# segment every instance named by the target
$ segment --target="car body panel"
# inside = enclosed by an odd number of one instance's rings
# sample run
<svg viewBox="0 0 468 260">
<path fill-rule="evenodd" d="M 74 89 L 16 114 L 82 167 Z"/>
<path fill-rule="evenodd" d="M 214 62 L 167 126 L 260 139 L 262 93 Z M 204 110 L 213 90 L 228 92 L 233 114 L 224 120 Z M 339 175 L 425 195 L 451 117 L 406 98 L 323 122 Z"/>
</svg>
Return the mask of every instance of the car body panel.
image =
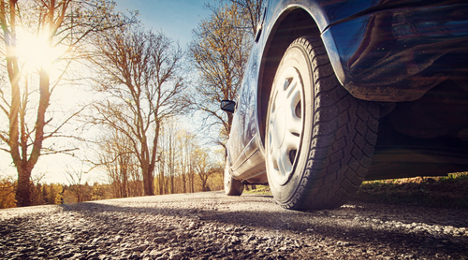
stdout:
<svg viewBox="0 0 468 260">
<path fill-rule="evenodd" d="M 265 173 L 263 149 L 260 149 L 263 145 L 259 136 L 257 117 L 255 112 L 257 109 L 257 94 L 256 90 L 259 60 L 258 49 L 254 47 L 251 52 L 250 59 L 243 79 L 242 86 L 237 102 L 237 108 L 234 114 L 228 145 L 228 159 L 231 165 L 230 170 L 233 176 L 239 178 L 238 174 L 243 173 L 242 179 L 255 176 L 260 174 Z"/>
<path fill-rule="evenodd" d="M 457 64 L 466 64 L 468 40 L 468 4 L 454 5 L 441 5 L 419 7 L 411 9 L 403 8 L 381 11 L 363 16 L 338 24 L 330 26 L 322 35 L 328 49 L 336 75 L 344 87 L 357 98 L 374 101 L 409 101 L 418 99 L 434 86 L 447 79 L 450 75 L 458 72 L 463 73 L 463 67 Z M 446 67 L 446 63 L 436 63 L 439 58 L 450 53 L 453 66 Z"/>
<path fill-rule="evenodd" d="M 406 101 L 418 99 L 428 90 L 447 78 L 438 74 L 415 76 L 432 66 L 437 59 L 449 52 L 457 53 L 453 56 L 461 58 L 460 62 L 464 64 L 467 52 L 468 38 L 468 4 L 461 1 L 399 1 L 395 0 L 371 1 L 335 1 L 269 1 L 270 5 L 276 6 L 266 21 L 266 34 L 270 35 L 273 27 L 284 13 L 300 8 L 308 12 L 316 23 L 326 47 L 336 75 L 344 87 L 357 98 L 374 101 Z M 435 71 L 442 70 L 444 66 L 438 66 Z M 456 71 L 459 66 L 453 66 L 451 70 Z M 405 62 L 401 63 L 402 58 Z"/>
<path fill-rule="evenodd" d="M 458 58 L 455 63 L 465 64 L 468 53 L 468 5 L 460 1 L 374 0 L 344 1 L 312 0 L 268 0 L 267 8 L 252 48 L 237 102 L 237 109 L 234 115 L 227 151 L 230 172 L 234 179 L 256 182 L 267 178 L 257 177 L 265 174 L 265 155 L 261 125 L 264 115 L 260 112 L 259 99 L 269 99 L 261 93 L 262 79 L 265 73 L 274 73 L 274 71 L 265 71 L 265 64 L 268 59 L 280 60 L 281 56 L 267 57 L 272 49 L 271 41 L 283 20 L 291 13 L 297 10 L 305 11 L 313 20 L 324 43 L 337 78 L 348 91 L 357 98 L 375 101 L 407 101 L 417 99 L 434 86 L 460 71 L 467 70 L 464 66 L 446 68 L 446 74 L 438 72 L 445 68 L 436 64 L 438 59 L 450 52 Z"/>
</svg>

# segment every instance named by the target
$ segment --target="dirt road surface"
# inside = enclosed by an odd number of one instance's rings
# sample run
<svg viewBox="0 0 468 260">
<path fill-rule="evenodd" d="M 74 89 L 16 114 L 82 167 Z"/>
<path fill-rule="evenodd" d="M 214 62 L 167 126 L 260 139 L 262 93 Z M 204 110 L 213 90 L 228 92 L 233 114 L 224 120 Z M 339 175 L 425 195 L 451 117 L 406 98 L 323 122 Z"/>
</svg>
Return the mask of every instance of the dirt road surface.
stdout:
<svg viewBox="0 0 468 260">
<path fill-rule="evenodd" d="M 245 194 L 240 197 L 226 197 L 222 191 L 204 193 L 169 195 L 100 201 L 83 203 L 0 210 L 0 259 L 468 259 L 468 210 L 417 207 L 398 205 L 351 202 L 337 209 L 311 212 L 302 212 L 285 210 L 276 205 L 272 197 L 258 194 Z"/>
</svg>

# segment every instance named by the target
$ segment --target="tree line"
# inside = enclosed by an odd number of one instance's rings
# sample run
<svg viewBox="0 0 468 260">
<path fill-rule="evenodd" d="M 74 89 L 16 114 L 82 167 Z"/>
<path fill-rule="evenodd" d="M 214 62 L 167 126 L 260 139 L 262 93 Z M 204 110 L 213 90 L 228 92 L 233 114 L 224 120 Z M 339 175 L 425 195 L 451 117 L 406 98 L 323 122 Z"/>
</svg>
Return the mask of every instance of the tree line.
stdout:
<svg viewBox="0 0 468 260">
<path fill-rule="evenodd" d="M 57 204 L 61 204 L 74 203 L 107 199 L 133 197 L 142 196 L 143 192 L 141 187 L 143 186 L 142 180 L 128 181 L 124 186 L 121 182 L 101 183 L 95 183 L 91 185 L 86 182 L 83 184 L 63 184 L 57 183 L 47 184 L 36 182 L 30 182 L 31 198 L 31 206 Z M 15 192 L 15 181 L 4 178 L 0 182 L 0 209 L 16 207 Z M 222 174 L 216 173 L 204 184 L 211 189 L 216 190 L 222 189 L 223 183 Z M 187 190 L 187 192 L 199 192 L 204 191 L 202 179 L 196 178 L 191 186 L 191 190 Z M 174 176 L 174 193 L 183 193 L 183 183 L 182 176 Z"/>
<path fill-rule="evenodd" d="M 207 5 L 212 11 L 212 16 L 200 22 L 193 35 L 193 39 L 185 51 L 162 32 L 145 29 L 137 19 L 137 12 L 122 13 L 115 11 L 115 3 L 107 0 L 34 0 L 28 1 L 0 0 L 0 53 L 2 57 L 0 95 L 0 150 L 10 155 L 12 165 L 17 169 L 17 177 L 12 179 L 2 178 L 0 189 L 2 206 L 25 206 L 56 203 L 59 196 L 73 198 L 77 201 L 111 197 L 116 198 L 134 196 L 204 191 L 222 188 L 223 158 L 204 143 L 210 138 L 211 143 L 223 146 L 229 133 L 232 117 L 219 111 L 219 101 L 223 99 L 236 99 L 249 49 L 255 34 L 255 26 L 262 13 L 264 2 L 260 0 L 219 1 L 216 6 Z M 82 169 L 71 166 L 66 171 L 70 185 L 34 183 L 32 174 L 40 157 L 59 153 L 77 157 L 89 168 Z M 21 52 L 20 44 L 25 41 L 24 34 L 43 40 L 45 48 L 35 52 L 51 51 L 48 59 L 42 58 L 41 64 L 34 63 Z M 59 92 L 69 88 L 82 88 L 93 95 L 86 102 L 67 110 L 61 109 Z M 101 171 L 107 184 L 87 185 L 83 177 L 89 171 Z M 203 123 L 198 131 L 186 131 L 187 126 L 179 126 L 182 119 L 198 117 Z"/>
</svg>

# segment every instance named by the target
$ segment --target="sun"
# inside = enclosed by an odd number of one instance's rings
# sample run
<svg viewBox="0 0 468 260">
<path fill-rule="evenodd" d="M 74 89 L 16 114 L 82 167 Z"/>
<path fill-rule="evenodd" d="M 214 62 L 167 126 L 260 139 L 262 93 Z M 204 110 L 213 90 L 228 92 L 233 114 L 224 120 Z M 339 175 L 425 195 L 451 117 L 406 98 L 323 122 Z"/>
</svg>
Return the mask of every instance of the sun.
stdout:
<svg viewBox="0 0 468 260">
<path fill-rule="evenodd" d="M 43 69 L 50 70 L 52 65 L 62 56 L 64 52 L 60 48 L 52 47 L 49 42 L 47 34 L 32 34 L 24 30 L 18 30 L 17 37 L 16 50 L 19 61 L 23 63 L 25 67 L 24 68 L 29 71 Z"/>
</svg>

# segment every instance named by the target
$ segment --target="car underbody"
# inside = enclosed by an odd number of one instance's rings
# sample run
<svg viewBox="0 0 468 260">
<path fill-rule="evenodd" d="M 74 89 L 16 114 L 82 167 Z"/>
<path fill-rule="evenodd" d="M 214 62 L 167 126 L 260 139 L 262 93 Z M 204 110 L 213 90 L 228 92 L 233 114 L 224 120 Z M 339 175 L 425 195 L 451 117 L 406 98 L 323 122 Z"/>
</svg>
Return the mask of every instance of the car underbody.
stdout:
<svg viewBox="0 0 468 260">
<path fill-rule="evenodd" d="M 457 81 L 447 80 L 430 90 L 421 98 L 414 101 L 390 103 L 382 103 L 381 118 L 379 124 L 379 132 L 372 164 L 366 179 L 370 180 L 377 179 L 397 178 L 421 176 L 438 176 L 453 172 L 459 172 L 468 170 L 468 91 L 466 77 Z"/>
</svg>

